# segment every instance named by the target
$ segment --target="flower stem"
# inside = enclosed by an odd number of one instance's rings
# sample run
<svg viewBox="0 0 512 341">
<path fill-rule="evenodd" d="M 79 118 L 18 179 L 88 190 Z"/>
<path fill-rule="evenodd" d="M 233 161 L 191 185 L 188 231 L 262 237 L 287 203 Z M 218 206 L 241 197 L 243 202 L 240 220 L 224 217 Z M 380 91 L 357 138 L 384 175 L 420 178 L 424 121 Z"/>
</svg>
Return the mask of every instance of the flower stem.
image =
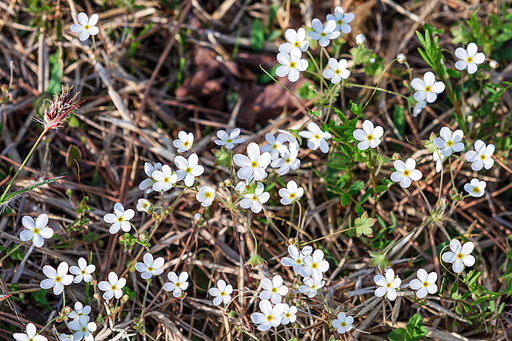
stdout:
<svg viewBox="0 0 512 341">
<path fill-rule="evenodd" d="M 151 282 L 151 278 L 147 280 L 147 283 L 145 291 L 143 303 L 142 310 L 140 317 L 141 321 L 142 320 L 144 313 L 146 303 L 147 299 L 148 289 L 149 291 L 149 286 Z"/>
<path fill-rule="evenodd" d="M 418 189 L 426 203 L 429 209 L 429 211 L 432 215 L 433 212 L 429 202 L 426 197 L 426 196 L 420 187 L 418 182 L 416 181 L 414 181 Z"/>
<path fill-rule="evenodd" d="M 381 88 L 364 85 L 360 84 L 348 83 L 345 85 L 348 87 L 356 87 L 368 89 L 377 90 L 392 94 L 398 96 L 403 97 L 401 98 L 407 99 L 407 96 L 397 93 L 393 91 Z"/>
</svg>

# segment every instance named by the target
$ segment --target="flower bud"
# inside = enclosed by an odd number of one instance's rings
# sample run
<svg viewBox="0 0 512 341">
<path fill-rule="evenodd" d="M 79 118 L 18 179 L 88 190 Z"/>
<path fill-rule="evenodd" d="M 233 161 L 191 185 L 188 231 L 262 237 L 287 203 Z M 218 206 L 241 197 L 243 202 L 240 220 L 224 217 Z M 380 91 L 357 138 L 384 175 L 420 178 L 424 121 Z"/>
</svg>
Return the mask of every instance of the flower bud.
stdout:
<svg viewBox="0 0 512 341">
<path fill-rule="evenodd" d="M 125 293 L 122 297 L 121 301 L 123 302 L 121 303 L 125 303 L 129 300 L 129 296 L 126 294 Z"/>
<path fill-rule="evenodd" d="M 308 87 L 310 91 L 313 91 L 315 88 L 313 84 L 311 82 Z"/>
<path fill-rule="evenodd" d="M 8 85 L 7 84 L 3 84 L 1 85 L 1 89 L 3 92 L 7 92 L 9 89 Z"/>
<path fill-rule="evenodd" d="M 452 189 L 449 191 L 449 195 L 452 197 L 456 195 L 457 193 L 458 192 L 454 189 Z"/>
<path fill-rule="evenodd" d="M 366 39 L 364 35 L 362 34 L 358 34 L 356 37 L 356 43 L 359 45 L 361 45 L 365 43 Z"/>
<path fill-rule="evenodd" d="M 100 298 L 99 294 L 96 293 L 93 295 L 94 299 L 98 300 Z"/>
<path fill-rule="evenodd" d="M 19 296 L 20 299 L 24 299 L 25 298 L 25 294 L 24 293 L 20 293 Z"/>
<path fill-rule="evenodd" d="M 274 218 L 275 216 L 275 214 L 274 213 L 269 211 L 268 214 L 268 218 Z"/>
<path fill-rule="evenodd" d="M 393 160 L 400 160 L 400 154 L 398 153 L 394 153 L 392 156 Z"/>
<path fill-rule="evenodd" d="M 288 245 L 293 245 L 295 243 L 295 239 L 293 238 L 289 238 L 288 241 Z"/>
<path fill-rule="evenodd" d="M 490 60 L 489 62 L 489 66 L 494 69 L 496 69 L 499 65 L 497 61 L 495 60 Z"/>
<path fill-rule="evenodd" d="M 139 322 L 139 318 L 134 318 L 133 321 L 134 324 L 138 324 Z"/>
<path fill-rule="evenodd" d="M 398 54 L 397 59 L 397 61 L 401 64 L 405 63 L 406 59 L 405 55 L 403 53 L 399 53 L 401 54 Z"/>
<path fill-rule="evenodd" d="M 222 182 L 218 184 L 219 188 L 224 189 L 225 188 L 225 184 L 226 183 Z"/>
<path fill-rule="evenodd" d="M 94 285 L 92 286 L 97 285 L 97 281 L 95 279 L 91 279 L 90 283 L 92 284 L 90 285 Z"/>
<path fill-rule="evenodd" d="M 72 308 L 68 306 L 67 305 L 64 309 L 64 310 L 66 314 L 70 314 L 72 312 Z"/>
<path fill-rule="evenodd" d="M 448 201 L 447 202 L 447 198 L 443 197 L 442 199 L 441 197 L 440 204 L 442 206 L 446 206 Z"/>
<path fill-rule="evenodd" d="M 90 55 L 91 60 L 96 60 L 96 56 L 97 58 L 96 53 L 95 55 L 94 53 Z"/>
<path fill-rule="evenodd" d="M 119 238 L 119 240 L 122 244 L 124 241 L 124 236 L 121 235 Z"/>
<path fill-rule="evenodd" d="M 140 242 L 141 241 L 145 241 L 147 239 L 145 234 L 140 234 L 139 237 Z"/>
<path fill-rule="evenodd" d="M 230 187 L 232 184 L 232 183 L 231 179 L 226 179 L 224 182 L 224 183 L 226 187 Z"/>
</svg>

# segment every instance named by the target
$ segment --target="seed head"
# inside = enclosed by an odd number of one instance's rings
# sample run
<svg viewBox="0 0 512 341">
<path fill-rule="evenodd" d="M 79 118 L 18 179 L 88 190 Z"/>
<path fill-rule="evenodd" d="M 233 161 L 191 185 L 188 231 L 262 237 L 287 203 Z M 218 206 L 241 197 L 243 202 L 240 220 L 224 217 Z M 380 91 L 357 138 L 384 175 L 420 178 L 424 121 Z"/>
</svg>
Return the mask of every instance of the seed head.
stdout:
<svg viewBox="0 0 512 341">
<path fill-rule="evenodd" d="M 74 109 L 81 103 L 76 102 L 77 93 L 72 98 L 69 93 L 72 88 L 66 85 L 62 87 L 62 92 L 54 95 L 53 99 L 48 106 L 49 107 L 44 107 L 44 122 L 42 122 L 44 126 L 45 130 L 56 129 L 62 126 L 63 122 L 69 117 L 69 113 Z"/>
</svg>

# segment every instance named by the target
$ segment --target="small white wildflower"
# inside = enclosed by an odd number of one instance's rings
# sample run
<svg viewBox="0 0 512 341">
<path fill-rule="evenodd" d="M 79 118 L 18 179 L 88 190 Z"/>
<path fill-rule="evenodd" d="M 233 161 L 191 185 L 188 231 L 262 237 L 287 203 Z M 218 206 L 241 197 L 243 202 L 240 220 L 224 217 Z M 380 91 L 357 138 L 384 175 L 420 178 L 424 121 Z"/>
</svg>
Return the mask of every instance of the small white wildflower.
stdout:
<svg viewBox="0 0 512 341">
<path fill-rule="evenodd" d="M 63 292 L 64 286 L 70 285 L 73 281 L 73 276 L 68 274 L 69 267 L 67 262 L 61 262 L 56 270 L 52 267 L 48 265 L 43 267 L 43 272 L 48 278 L 41 281 L 40 286 L 43 289 L 49 289 L 53 288 L 53 292 L 55 295 L 59 295 Z"/>
<path fill-rule="evenodd" d="M 282 319 L 281 324 L 286 325 L 291 322 L 292 323 L 293 323 L 297 320 L 296 314 L 298 310 L 296 306 L 291 306 L 291 307 L 286 304 L 283 304 L 283 308 Z"/>
<path fill-rule="evenodd" d="M 146 253 L 143 258 L 143 262 L 137 262 L 135 265 L 136 270 L 142 273 L 141 276 L 144 279 L 149 279 L 153 277 L 153 276 L 157 276 L 164 272 L 161 268 L 165 262 L 163 257 L 159 257 L 156 259 L 153 258 L 152 254 Z"/>
<path fill-rule="evenodd" d="M 295 48 L 299 48 L 301 52 L 306 52 L 309 46 L 309 42 L 305 38 L 306 34 L 305 29 L 301 27 L 296 31 L 292 29 L 287 29 L 285 33 L 285 37 L 288 42 L 284 43 L 279 46 L 279 52 L 284 53 L 289 53 Z"/>
<path fill-rule="evenodd" d="M 172 171 L 169 165 L 164 165 L 161 170 L 157 170 L 152 173 L 152 175 L 156 182 L 153 185 L 153 190 L 158 191 L 166 191 L 170 189 L 175 185 L 178 180 L 178 175 Z"/>
<path fill-rule="evenodd" d="M 78 259 L 78 266 L 70 266 L 69 271 L 74 275 L 75 275 L 74 279 L 74 283 L 79 283 L 83 280 L 85 282 L 90 282 L 92 279 L 92 274 L 96 270 L 96 266 L 92 264 L 88 265 L 86 259 L 82 257 Z"/>
<path fill-rule="evenodd" d="M 155 182 L 153 179 L 153 173 L 156 171 L 162 171 L 162 164 L 160 163 L 155 163 L 154 165 L 148 162 L 146 162 L 144 167 L 146 175 L 148 176 L 148 178 L 142 181 L 139 185 L 139 189 L 143 191 L 147 189 L 147 193 L 151 193 L 153 190 L 153 185 Z"/>
<path fill-rule="evenodd" d="M 262 300 L 271 300 L 272 304 L 277 304 L 281 302 L 282 297 L 280 296 L 285 296 L 288 292 L 288 287 L 283 284 L 283 278 L 279 275 L 275 275 L 272 280 L 267 278 L 263 278 L 261 282 L 261 286 L 264 290 L 259 295 Z"/>
<path fill-rule="evenodd" d="M 363 45 L 365 43 L 366 39 L 364 35 L 365 34 L 358 34 L 356 37 L 356 43 L 359 45 Z"/>
<path fill-rule="evenodd" d="M 260 147 L 255 143 L 253 142 L 248 145 L 247 150 L 248 157 L 244 155 L 240 154 L 234 155 L 233 160 L 235 164 L 241 168 L 237 171 L 237 176 L 241 179 L 245 180 L 250 183 L 253 179 L 257 181 L 265 179 L 268 175 L 265 170 L 271 162 L 271 158 L 270 153 L 266 152 L 260 155 Z"/>
<path fill-rule="evenodd" d="M 450 156 L 454 152 L 460 152 L 465 148 L 464 143 L 461 142 L 464 135 L 463 131 L 460 129 L 453 132 L 447 127 L 442 127 L 440 131 L 440 137 L 435 138 L 434 143 L 436 147 L 440 149 L 443 156 Z"/>
<path fill-rule="evenodd" d="M 188 288 L 189 284 L 187 281 L 189 276 L 187 272 L 182 272 L 178 277 L 173 271 L 169 272 L 167 276 L 170 282 L 164 284 L 163 288 L 168 292 L 173 292 L 173 296 L 175 297 L 179 297 L 181 296 L 183 291 L 184 291 Z"/>
<path fill-rule="evenodd" d="M 184 179 L 185 185 L 190 188 L 195 182 L 195 178 L 203 174 L 204 170 L 203 166 L 198 165 L 198 156 L 195 154 L 191 154 L 187 160 L 182 156 L 175 156 L 174 162 L 178 168 L 176 173 L 178 177 L 178 181 Z"/>
<path fill-rule="evenodd" d="M 338 312 L 337 318 L 332 321 L 332 326 L 336 329 L 337 329 L 338 333 L 343 334 L 351 330 L 353 326 L 352 325 L 355 319 L 351 316 L 347 316 L 344 312 L 340 312 L 339 314 Z"/>
<path fill-rule="evenodd" d="M 340 31 L 346 34 L 350 33 L 352 29 L 350 25 L 349 24 L 354 20 L 355 16 L 353 13 L 345 13 L 342 7 L 338 6 L 337 6 L 334 11 L 334 15 L 330 14 L 327 14 L 326 19 L 329 21 L 335 21 L 336 25 L 335 30 Z M 357 38 L 356 36 L 356 40 L 357 42 Z"/>
<path fill-rule="evenodd" d="M 287 150 L 287 146 L 283 143 L 287 141 L 287 136 L 283 134 L 278 135 L 277 138 L 270 133 L 265 134 L 265 139 L 268 144 L 261 146 L 261 152 L 269 152 L 271 156 L 271 160 L 275 160 L 277 158 Z"/>
<path fill-rule="evenodd" d="M 72 32 L 76 33 L 80 33 L 79 38 L 80 41 L 84 41 L 88 39 L 90 35 L 97 35 L 99 32 L 99 28 L 95 26 L 97 23 L 99 18 L 98 14 L 94 13 L 89 19 L 87 14 L 83 12 L 78 14 L 78 20 L 79 24 L 72 24 L 70 28 Z"/>
<path fill-rule="evenodd" d="M 422 299 L 422 298 L 426 297 L 427 293 L 431 294 L 435 294 L 437 292 L 438 288 L 436 284 L 437 278 L 437 273 L 432 271 L 429 275 L 424 269 L 419 269 L 417 272 L 418 279 L 414 279 L 410 282 L 409 286 L 414 290 L 416 290 L 416 294 L 418 298 Z"/>
<path fill-rule="evenodd" d="M 106 292 L 102 295 L 105 300 L 109 300 L 115 296 L 116 300 L 117 299 L 121 298 L 123 294 L 122 288 L 126 285 L 126 279 L 124 278 L 118 279 L 116 272 L 110 272 L 108 275 L 108 281 L 103 281 L 99 282 L 98 287 L 101 290 Z"/>
<path fill-rule="evenodd" d="M 453 263 L 452 267 L 454 272 L 458 274 L 464 270 L 464 266 L 471 267 L 475 264 L 475 257 L 471 255 L 475 245 L 471 242 L 466 242 L 462 247 L 459 240 L 453 239 L 450 243 L 450 251 L 443 253 L 442 260 L 447 263 Z"/>
<path fill-rule="evenodd" d="M 221 279 L 221 280 L 217 281 L 217 287 L 210 288 L 209 290 L 209 294 L 214 297 L 213 304 L 218 305 L 222 304 L 222 303 L 226 304 L 230 302 L 231 298 L 230 294 L 234 291 L 232 285 L 226 285 L 225 281 Z"/>
<path fill-rule="evenodd" d="M 281 64 L 276 70 L 276 75 L 279 77 L 284 77 L 288 76 L 288 80 L 291 82 L 296 82 L 299 78 L 301 72 L 305 71 L 308 67 L 308 62 L 306 59 L 302 59 L 302 53 L 299 48 L 294 48 L 288 53 L 278 53 L 277 57 L 277 61 Z"/>
<path fill-rule="evenodd" d="M 394 164 L 396 171 L 391 174 L 391 180 L 395 182 L 400 182 L 400 185 L 404 188 L 408 188 L 411 184 L 412 181 L 418 181 L 422 178 L 422 174 L 420 170 L 415 169 L 416 165 L 416 161 L 412 158 L 408 158 L 405 163 L 400 160 L 395 161 Z"/>
<path fill-rule="evenodd" d="M 37 335 L 36 336 L 37 332 L 36 326 L 32 323 L 30 323 L 26 325 L 26 332 L 24 333 L 17 333 L 13 334 L 14 339 L 17 341 L 47 341 L 47 338 L 41 335 Z"/>
<path fill-rule="evenodd" d="M 393 269 L 390 268 L 386 270 L 385 276 L 381 275 L 374 276 L 374 281 L 378 287 L 375 291 L 375 295 L 378 297 L 382 297 L 386 295 L 390 301 L 394 301 L 397 296 L 396 290 L 400 287 L 401 279 L 398 277 L 395 278 L 395 274 Z"/>
<path fill-rule="evenodd" d="M 286 267 L 291 266 L 295 274 L 302 274 L 302 269 L 304 266 L 304 258 L 308 256 L 312 253 L 313 249 L 311 246 L 306 246 L 299 252 L 298 248 L 294 245 L 289 245 L 288 248 L 289 257 L 285 257 L 281 260 L 281 264 Z"/>
<path fill-rule="evenodd" d="M 350 76 L 350 72 L 347 68 L 347 64 L 348 64 L 346 59 L 341 59 L 338 61 L 334 58 L 330 58 L 328 62 L 328 68 L 323 71 L 323 76 L 328 79 L 331 79 L 331 83 L 335 84 L 340 83 L 342 79 L 346 79 Z"/>
<path fill-rule="evenodd" d="M 151 202 L 149 200 L 142 198 L 138 200 L 136 208 L 139 212 L 146 212 L 148 213 L 152 206 Z"/>
<path fill-rule="evenodd" d="M 320 289 L 325 285 L 325 281 L 320 278 L 307 277 L 303 282 L 303 285 L 300 286 L 299 289 L 300 292 L 307 295 L 310 299 L 311 298 L 315 297 Z"/>
<path fill-rule="evenodd" d="M 123 205 L 120 203 L 116 203 L 114 206 L 114 214 L 109 213 L 104 216 L 104 221 L 107 223 L 112 224 L 109 230 L 110 234 L 116 234 L 121 228 L 125 232 L 129 232 L 131 228 L 131 225 L 129 221 L 133 218 L 135 213 L 133 209 L 129 209 L 125 211 Z"/>
<path fill-rule="evenodd" d="M 287 188 L 283 188 L 279 190 L 279 195 L 282 197 L 280 201 L 282 205 L 288 205 L 292 203 L 301 198 L 304 192 L 303 188 L 302 187 L 298 187 L 296 182 L 292 180 L 287 183 Z"/>
<path fill-rule="evenodd" d="M 299 135 L 304 138 L 308 139 L 307 147 L 312 150 L 316 150 L 319 148 L 323 153 L 327 153 L 329 150 L 329 146 L 326 140 L 331 139 L 332 135 L 328 132 L 322 131 L 320 127 L 314 122 L 310 122 L 307 127 L 309 131 L 303 131 L 299 132 Z"/>
<path fill-rule="evenodd" d="M 401 53 L 397 55 L 397 61 L 402 64 L 405 63 L 406 59 L 406 56 L 402 53 Z"/>
<path fill-rule="evenodd" d="M 264 185 L 260 182 L 258 182 L 257 186 L 254 193 L 243 194 L 244 199 L 240 200 L 240 206 L 245 209 L 251 209 L 255 213 L 259 213 L 263 209 L 262 204 L 264 204 L 270 199 L 270 195 L 268 192 L 264 192 Z"/>
<path fill-rule="evenodd" d="M 413 111 L 413 116 L 415 117 L 419 116 L 419 115 L 427 106 L 427 102 L 425 101 L 418 101 L 415 105 Z"/>
<path fill-rule="evenodd" d="M 92 322 L 89 322 L 89 316 L 80 316 L 77 320 L 71 321 L 68 325 L 70 329 L 76 331 L 73 335 L 73 341 L 79 341 L 83 339 L 86 341 L 94 341 L 94 336 L 92 333 L 96 331 L 97 327 L 96 323 Z"/>
<path fill-rule="evenodd" d="M 54 233 L 53 229 L 52 229 L 47 226 L 49 220 L 47 214 L 40 214 L 35 220 L 29 216 L 24 216 L 22 219 L 22 224 L 25 229 L 20 234 L 20 239 L 23 241 L 32 241 L 35 247 L 42 247 L 44 244 L 44 239 L 48 239 L 52 237 Z"/>
<path fill-rule="evenodd" d="M 236 185 L 235 189 L 239 194 L 243 194 L 246 193 L 247 185 L 244 181 L 241 181 Z"/>
<path fill-rule="evenodd" d="M 324 252 L 321 250 L 316 250 L 313 254 L 304 258 L 303 261 L 304 266 L 301 271 L 301 276 L 306 277 L 310 276 L 316 279 L 321 279 L 323 275 L 329 268 L 329 264 L 324 258 Z"/>
<path fill-rule="evenodd" d="M 436 148 L 436 149 L 433 153 L 433 161 L 437 162 L 436 163 L 436 173 L 439 173 L 442 169 L 442 164 L 444 160 L 446 157 L 441 154 L 441 150 Z"/>
<path fill-rule="evenodd" d="M 470 183 L 466 183 L 464 186 L 464 190 L 469 193 L 472 197 L 480 197 L 484 195 L 485 194 L 486 182 L 484 181 L 480 181 L 476 178 L 473 178 Z"/>
<path fill-rule="evenodd" d="M 499 65 L 497 61 L 495 60 L 490 60 L 489 62 L 489 66 L 494 69 L 496 69 Z"/>
<path fill-rule="evenodd" d="M 73 335 L 69 335 L 62 333 L 59 337 L 59 341 L 73 341 Z M 37 339 L 34 339 L 34 341 L 37 341 Z"/>
<path fill-rule="evenodd" d="M 278 168 L 278 174 L 282 176 L 289 172 L 291 170 L 295 170 L 299 168 L 301 163 L 300 159 L 298 159 L 298 150 L 300 149 L 293 144 L 291 144 L 289 149 L 285 147 L 285 152 L 278 158 L 272 161 L 271 166 L 274 168 Z"/>
<path fill-rule="evenodd" d="M 251 319 L 258 327 L 257 329 L 261 331 L 266 331 L 273 327 L 278 327 L 281 323 L 284 308 L 284 304 L 276 304 L 273 308 L 269 300 L 261 300 L 259 305 L 261 313 L 255 313 L 251 314 Z"/>
<path fill-rule="evenodd" d="M 186 152 L 192 148 L 194 140 L 194 136 L 193 133 L 188 133 L 188 134 L 184 131 L 180 131 L 178 134 L 178 139 L 174 140 L 173 143 L 174 147 L 178 149 L 176 150 L 180 153 Z"/>
<path fill-rule="evenodd" d="M 380 138 L 383 136 L 384 131 L 381 126 L 374 127 L 373 123 L 369 120 L 365 120 L 362 125 L 362 129 L 357 129 L 353 131 L 353 136 L 356 140 L 360 141 L 358 145 L 358 149 L 362 150 L 366 150 L 370 147 L 375 149 L 381 142 Z"/>
<path fill-rule="evenodd" d="M 196 199 L 200 202 L 203 207 L 207 207 L 210 206 L 215 198 L 215 191 L 212 187 L 208 186 L 205 186 L 201 187 L 196 195 Z"/>
<path fill-rule="evenodd" d="M 470 43 L 467 45 L 467 49 L 460 47 L 455 50 L 455 56 L 460 59 L 460 60 L 455 63 L 455 67 L 459 70 L 463 70 L 467 68 L 469 74 L 473 74 L 477 71 L 478 67 L 477 65 L 484 63 L 485 59 L 485 54 L 481 52 L 478 54 L 478 46 L 474 43 Z"/>
<path fill-rule="evenodd" d="M 437 98 L 437 94 L 442 93 L 445 89 L 445 84 L 440 81 L 436 82 L 434 73 L 429 71 L 424 74 L 424 79 L 416 78 L 412 79 L 411 85 L 416 91 L 413 98 L 417 101 L 421 101 L 425 100 L 429 103 L 433 103 Z"/>
<path fill-rule="evenodd" d="M 330 41 L 339 37 L 340 35 L 340 31 L 336 30 L 337 24 L 335 20 L 330 20 L 326 22 L 325 27 L 322 23 L 318 18 L 312 19 L 312 24 L 314 31 L 308 33 L 308 37 L 314 40 L 318 40 L 320 46 L 325 47 L 329 45 Z"/>
<path fill-rule="evenodd" d="M 239 128 L 236 128 L 232 130 L 230 134 L 223 130 L 219 130 L 216 134 L 219 139 L 214 141 L 216 145 L 223 146 L 229 150 L 234 148 L 237 144 L 243 143 L 246 139 L 239 137 L 240 133 L 241 132 Z"/>
<path fill-rule="evenodd" d="M 474 145 L 475 151 L 468 151 L 465 155 L 465 159 L 470 162 L 472 162 L 471 167 L 474 171 L 480 171 L 484 167 L 488 170 L 494 165 L 494 161 L 492 157 L 495 150 L 495 145 L 491 144 L 487 145 L 481 140 L 477 140 Z"/>
<path fill-rule="evenodd" d="M 83 306 L 84 305 L 80 302 L 76 302 L 74 306 L 74 310 L 68 315 L 69 318 L 76 319 L 81 317 L 82 316 L 87 316 L 89 315 L 91 311 L 91 307 L 89 305 Z"/>
</svg>

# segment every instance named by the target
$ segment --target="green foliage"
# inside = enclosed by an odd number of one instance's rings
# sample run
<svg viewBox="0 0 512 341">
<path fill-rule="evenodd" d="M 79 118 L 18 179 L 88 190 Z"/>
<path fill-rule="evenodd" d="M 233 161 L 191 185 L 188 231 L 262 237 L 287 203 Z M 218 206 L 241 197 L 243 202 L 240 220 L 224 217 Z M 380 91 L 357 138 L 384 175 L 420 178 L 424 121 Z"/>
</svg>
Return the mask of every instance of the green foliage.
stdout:
<svg viewBox="0 0 512 341">
<path fill-rule="evenodd" d="M 380 251 L 368 251 L 369 254 L 371 258 L 370 262 L 370 266 L 378 266 L 379 270 L 383 273 L 385 271 L 386 267 L 390 266 L 390 263 L 387 257 L 383 252 L 379 250 Z"/>
<path fill-rule="evenodd" d="M 46 310 L 51 311 L 51 308 L 49 307 L 47 299 L 46 300 L 47 290 L 45 289 L 40 289 L 40 290 L 33 292 L 31 292 L 31 294 L 35 301 L 41 304 L 42 307 Z"/>
<path fill-rule="evenodd" d="M 435 74 L 440 76 L 444 76 L 445 67 L 441 68 L 441 63 L 444 58 L 442 53 L 442 49 L 440 45 L 438 36 L 434 34 L 434 39 L 431 38 L 431 33 L 427 27 L 424 37 L 419 31 L 416 31 L 416 34 L 423 48 L 418 47 L 418 51 L 427 64 L 433 69 Z"/>
<path fill-rule="evenodd" d="M 427 335 L 428 331 L 423 325 L 422 318 L 420 314 L 416 312 L 410 319 L 405 329 L 403 328 L 399 328 L 392 331 L 388 336 L 390 341 L 418 341 L 422 337 Z"/>
<path fill-rule="evenodd" d="M 220 149 L 213 149 L 212 151 L 216 158 L 215 164 L 218 165 L 223 165 L 229 169 L 231 166 L 232 158 L 232 154 L 231 150 L 228 150 L 224 147 Z"/>
<path fill-rule="evenodd" d="M 61 47 L 59 47 L 59 51 L 53 54 L 48 57 L 50 72 L 50 78 L 48 82 L 48 86 L 46 92 L 51 95 L 58 93 L 61 91 L 63 72 L 63 67 L 62 54 L 63 52 Z"/>
<path fill-rule="evenodd" d="M 375 223 L 377 220 L 368 216 L 367 212 L 364 212 L 361 216 L 360 218 L 356 218 L 355 220 L 356 234 L 358 237 L 364 234 L 365 235 L 369 237 L 373 237 L 373 232 L 372 228 Z"/>
<path fill-rule="evenodd" d="M 259 52 L 263 50 L 264 42 L 265 39 L 263 30 L 262 25 L 259 19 L 254 19 L 253 24 L 251 32 L 251 41 L 252 47 L 255 52 Z"/>
</svg>

